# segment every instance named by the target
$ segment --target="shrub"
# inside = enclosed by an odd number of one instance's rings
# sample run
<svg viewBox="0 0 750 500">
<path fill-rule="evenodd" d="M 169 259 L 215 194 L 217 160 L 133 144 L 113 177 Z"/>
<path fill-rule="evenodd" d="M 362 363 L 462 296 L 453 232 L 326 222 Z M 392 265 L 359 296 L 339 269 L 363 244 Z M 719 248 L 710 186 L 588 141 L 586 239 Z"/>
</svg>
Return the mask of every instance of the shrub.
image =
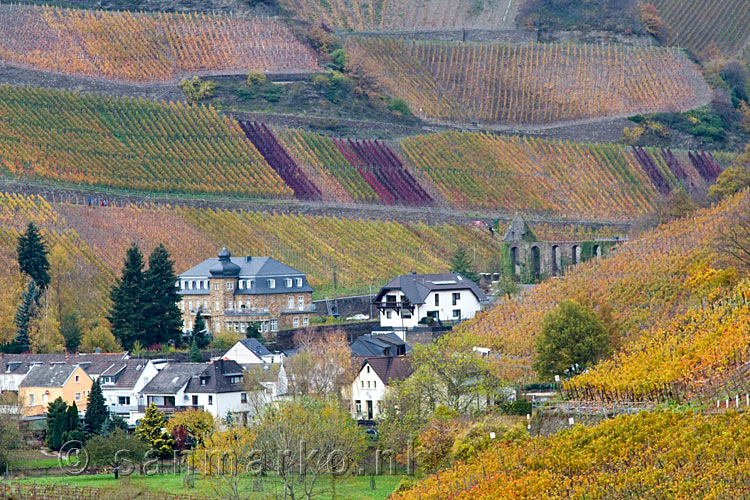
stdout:
<svg viewBox="0 0 750 500">
<path fill-rule="evenodd" d="M 412 114 L 409 108 L 408 104 L 404 99 L 398 98 L 394 98 L 389 101 L 388 109 L 394 112 L 403 116 L 411 116 Z"/>
<path fill-rule="evenodd" d="M 188 79 L 186 78 L 182 79 L 179 85 L 183 92 L 187 100 L 191 103 L 196 103 L 214 95 L 216 87 L 216 83 L 209 80 L 203 81 L 197 76 L 192 77 L 194 78 Z"/>
</svg>

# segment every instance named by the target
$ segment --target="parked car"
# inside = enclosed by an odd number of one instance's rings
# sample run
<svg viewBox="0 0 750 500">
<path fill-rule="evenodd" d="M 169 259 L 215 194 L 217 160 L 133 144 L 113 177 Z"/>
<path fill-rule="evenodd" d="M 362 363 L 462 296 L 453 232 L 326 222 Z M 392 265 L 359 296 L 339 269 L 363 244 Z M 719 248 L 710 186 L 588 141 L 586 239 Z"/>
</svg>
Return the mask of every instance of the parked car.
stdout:
<svg viewBox="0 0 750 500">
<path fill-rule="evenodd" d="M 367 315 L 363 314 L 357 314 L 346 318 L 347 321 L 356 321 L 367 320 L 371 318 Z"/>
</svg>

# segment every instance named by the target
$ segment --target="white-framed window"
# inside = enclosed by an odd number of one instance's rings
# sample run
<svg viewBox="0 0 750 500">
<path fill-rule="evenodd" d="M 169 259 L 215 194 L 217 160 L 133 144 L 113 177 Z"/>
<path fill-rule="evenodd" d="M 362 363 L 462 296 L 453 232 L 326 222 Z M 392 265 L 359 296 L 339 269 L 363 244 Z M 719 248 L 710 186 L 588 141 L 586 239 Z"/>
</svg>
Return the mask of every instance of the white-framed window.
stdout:
<svg viewBox="0 0 750 500">
<path fill-rule="evenodd" d="M 387 312 L 386 310 L 386 317 L 387 319 L 391 319 L 392 317 L 392 311 L 388 310 Z"/>
<path fill-rule="evenodd" d="M 268 332 L 269 330 L 269 323 L 268 321 L 264 321 L 262 324 L 262 328 L 264 332 Z"/>
<path fill-rule="evenodd" d="M 209 285 L 209 280 L 204 280 L 204 289 L 208 290 L 210 288 Z"/>
<path fill-rule="evenodd" d="M 188 307 L 191 312 L 193 309 L 193 302 L 192 300 L 188 300 Z"/>
<path fill-rule="evenodd" d="M 453 318 L 460 318 L 461 314 L 461 313 L 460 309 L 454 309 L 452 312 Z"/>
<path fill-rule="evenodd" d="M 294 328 L 298 328 L 299 326 L 299 319 L 298 317 L 294 317 L 293 320 L 293 326 Z"/>
<path fill-rule="evenodd" d="M 285 280 L 285 284 L 286 288 L 291 288 L 292 286 L 292 279 L 290 278 L 286 278 Z"/>
<path fill-rule="evenodd" d="M 219 312 L 221 308 L 220 302 L 221 301 L 217 300 L 215 302 L 215 311 Z"/>
<path fill-rule="evenodd" d="M 300 310 L 304 309 L 304 296 L 298 296 L 298 306 Z"/>
<path fill-rule="evenodd" d="M 242 404 L 246 404 L 247 402 L 247 393 L 241 393 L 241 402 Z"/>
<path fill-rule="evenodd" d="M 239 299 L 241 300 L 238 300 L 238 307 L 240 310 L 243 309 L 244 305 L 243 300 Z"/>
<path fill-rule="evenodd" d="M 292 296 L 288 297 L 288 308 L 291 309 L 294 307 L 294 297 L 290 297 Z"/>
<path fill-rule="evenodd" d="M 373 388 L 377 388 L 377 381 L 373 381 Z"/>
<path fill-rule="evenodd" d="M 215 283 L 215 285 L 214 289 L 218 291 L 218 290 L 222 289 L 220 287 L 220 283 Z"/>
<path fill-rule="evenodd" d="M 307 316 L 303 318 L 303 326 L 305 327 L 309 326 L 309 316 L 308 318 Z"/>
<path fill-rule="evenodd" d="M 204 309 L 208 309 L 207 300 L 208 299 L 204 299 L 203 303 L 203 307 Z"/>
<path fill-rule="evenodd" d="M 230 282 L 227 282 L 226 285 L 226 289 L 229 290 L 233 290 L 234 286 L 234 283 Z"/>
<path fill-rule="evenodd" d="M 227 303 L 227 307 L 225 307 L 229 310 L 232 310 L 233 308 L 233 301 L 230 299 L 228 299 L 226 305 Z"/>
<path fill-rule="evenodd" d="M 271 319 L 270 322 L 270 329 L 273 333 L 274 332 L 278 331 L 278 320 L 276 319 Z"/>
<path fill-rule="evenodd" d="M 183 311 L 184 311 L 184 308 L 185 304 L 184 300 L 181 300 L 180 303 L 180 310 Z"/>
<path fill-rule="evenodd" d="M 181 289 L 183 289 L 183 290 L 187 288 L 187 284 L 186 280 L 182 280 L 181 283 Z"/>
<path fill-rule="evenodd" d="M 29 404 L 30 406 L 34 406 L 35 404 L 35 396 L 32 392 L 30 395 L 29 393 Z"/>
<path fill-rule="evenodd" d="M 193 290 L 192 289 L 194 288 L 194 284 L 195 282 L 196 281 L 192 280 L 190 281 L 189 282 L 189 289 Z"/>
<path fill-rule="evenodd" d="M 245 280 L 239 280 L 238 283 L 238 288 L 240 289 L 244 289 Z"/>
<path fill-rule="evenodd" d="M 460 296 L 461 296 L 460 292 L 454 292 L 452 295 L 452 304 L 453 306 L 457 305 L 460 300 Z"/>
<path fill-rule="evenodd" d="M 301 278 L 296 278 L 296 287 L 301 288 L 303 285 L 303 279 Z"/>
<path fill-rule="evenodd" d="M 213 405 L 213 397 L 214 396 L 210 395 L 208 397 L 208 405 Z"/>
<path fill-rule="evenodd" d="M 247 287 L 248 289 L 252 289 L 254 286 L 254 280 L 250 280 L 248 281 L 247 282 Z"/>
<path fill-rule="evenodd" d="M 356 400 L 355 403 L 356 413 L 359 414 L 362 412 L 362 407 L 361 402 L 360 400 Z"/>
<path fill-rule="evenodd" d="M 269 279 L 268 282 L 268 287 L 272 289 L 274 289 L 276 285 L 276 280 L 274 279 Z"/>
<path fill-rule="evenodd" d="M 76 392 L 75 395 L 75 401 L 80 401 L 81 399 L 81 394 L 80 392 Z"/>
</svg>

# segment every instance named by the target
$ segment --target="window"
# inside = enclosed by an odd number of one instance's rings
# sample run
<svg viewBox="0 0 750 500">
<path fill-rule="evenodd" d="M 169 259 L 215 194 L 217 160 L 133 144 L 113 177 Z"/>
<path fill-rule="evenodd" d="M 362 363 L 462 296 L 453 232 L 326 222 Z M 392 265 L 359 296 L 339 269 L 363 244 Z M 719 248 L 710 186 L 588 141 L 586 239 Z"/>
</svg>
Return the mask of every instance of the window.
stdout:
<svg viewBox="0 0 750 500">
<path fill-rule="evenodd" d="M 217 300 L 215 302 L 215 311 L 218 312 L 220 311 L 220 302 L 221 301 Z"/>
<path fill-rule="evenodd" d="M 180 310 L 183 311 L 184 311 L 184 308 L 185 304 L 184 300 L 181 300 L 180 303 Z"/>
<path fill-rule="evenodd" d="M 298 317 L 294 317 L 293 320 L 293 326 L 294 328 L 298 328 L 299 326 L 299 319 Z"/>
<path fill-rule="evenodd" d="M 29 394 L 29 404 L 30 406 L 34 406 L 35 404 L 35 395 L 33 394 Z"/>
<path fill-rule="evenodd" d="M 234 283 L 230 282 L 227 282 L 226 285 L 226 289 L 229 290 L 233 290 L 234 286 Z"/>
<path fill-rule="evenodd" d="M 460 318 L 461 314 L 461 313 L 460 309 L 456 309 L 452 311 L 453 318 Z"/>
<path fill-rule="evenodd" d="M 402 318 L 404 319 L 408 319 L 412 318 L 412 313 L 408 310 L 402 310 Z"/>
<path fill-rule="evenodd" d="M 361 413 L 362 409 L 361 402 L 360 400 L 356 400 L 355 403 L 356 413 L 359 414 Z"/>
<path fill-rule="evenodd" d="M 187 287 L 187 282 L 184 280 L 182 280 L 181 283 L 181 287 L 182 289 L 186 289 Z"/>
<path fill-rule="evenodd" d="M 460 299 L 460 293 L 458 292 L 456 292 L 452 294 L 452 304 L 453 306 L 457 305 Z"/>
<path fill-rule="evenodd" d="M 118 399 L 118 404 L 121 406 L 129 406 L 130 404 L 130 397 L 128 396 L 119 396 Z"/>
<path fill-rule="evenodd" d="M 203 377 L 202 377 L 200 381 L 200 385 L 203 386 L 205 386 L 207 382 L 207 379 Z"/>
<path fill-rule="evenodd" d="M 303 326 L 305 327 L 309 326 L 309 317 L 304 317 L 303 320 Z"/>
<path fill-rule="evenodd" d="M 370 381 L 367 381 L 367 387 L 369 390 L 370 386 Z"/>
<path fill-rule="evenodd" d="M 247 394 L 245 393 L 241 393 L 241 402 L 242 404 L 246 404 L 247 402 Z"/>
<path fill-rule="evenodd" d="M 207 291 L 209 288 L 209 282 L 208 280 L 204 280 L 204 287 Z"/>
<path fill-rule="evenodd" d="M 194 301 L 190 300 L 188 302 L 188 307 L 189 311 L 193 311 L 193 302 Z"/>
<path fill-rule="evenodd" d="M 239 280 L 238 288 L 240 289 L 244 289 L 244 285 L 245 281 L 243 280 Z"/>
<path fill-rule="evenodd" d="M 292 279 L 290 278 L 286 278 L 285 281 L 285 285 L 287 288 L 291 288 L 292 286 Z"/>
<path fill-rule="evenodd" d="M 229 381 L 231 385 L 232 384 L 237 384 L 241 382 L 242 380 L 242 376 L 231 376 Z"/>
<path fill-rule="evenodd" d="M 270 329 L 273 333 L 274 332 L 278 331 L 278 321 L 277 319 L 274 319 L 270 320 Z"/>
<path fill-rule="evenodd" d="M 207 299 L 204 299 L 203 303 L 203 307 L 204 309 L 208 309 L 207 303 Z"/>
<path fill-rule="evenodd" d="M 435 295 L 435 304 L 433 305 L 438 306 L 439 306 L 439 295 L 437 292 Z"/>
<path fill-rule="evenodd" d="M 208 405 L 213 405 L 213 397 L 214 396 L 210 395 L 208 397 Z"/>
<path fill-rule="evenodd" d="M 373 381 L 373 388 L 377 388 L 377 381 Z"/>
<path fill-rule="evenodd" d="M 245 306 L 243 302 L 243 300 L 239 300 L 238 303 L 238 307 L 239 309 L 243 309 Z"/>
<path fill-rule="evenodd" d="M 276 282 L 276 280 L 274 279 L 269 279 L 268 282 L 268 287 L 272 289 L 275 288 Z"/>
<path fill-rule="evenodd" d="M 215 285 L 214 289 L 218 291 L 219 289 L 220 291 L 220 283 L 215 283 Z"/>
<path fill-rule="evenodd" d="M 303 310 L 304 308 L 304 296 L 299 296 L 298 299 L 298 306 L 300 310 Z"/>
<path fill-rule="evenodd" d="M 397 301 L 396 295 L 390 294 L 388 295 L 386 295 L 386 302 L 389 303 L 396 303 Z"/>
<path fill-rule="evenodd" d="M 388 310 L 387 312 L 386 310 L 386 317 L 387 319 L 391 319 L 392 317 L 392 311 Z"/>
<path fill-rule="evenodd" d="M 294 297 L 290 297 L 292 296 L 288 297 L 288 308 L 291 309 L 294 307 Z"/>
<path fill-rule="evenodd" d="M 302 278 L 296 278 L 296 287 L 298 288 L 302 288 L 303 284 L 303 282 Z"/>
<path fill-rule="evenodd" d="M 263 325 L 263 330 L 264 332 L 268 332 L 269 330 L 269 323 L 268 321 L 264 321 L 262 325 Z"/>
<path fill-rule="evenodd" d="M 254 287 L 254 280 L 249 280 L 247 283 L 247 288 L 250 289 Z"/>
<path fill-rule="evenodd" d="M 81 399 L 81 394 L 80 392 L 76 392 L 75 395 L 75 401 L 80 401 Z"/>
<path fill-rule="evenodd" d="M 227 303 L 227 309 L 232 310 L 233 308 L 233 301 L 230 299 L 228 299 L 226 305 Z"/>
<path fill-rule="evenodd" d="M 79 383 L 80 381 L 80 377 L 81 376 L 77 375 L 75 377 L 75 383 Z"/>
<path fill-rule="evenodd" d="M 366 371 L 368 373 L 370 373 L 370 367 L 368 364 Z"/>
<path fill-rule="evenodd" d="M 198 397 L 197 395 L 193 395 L 192 398 L 192 404 L 193 406 L 197 406 L 198 404 Z"/>
<path fill-rule="evenodd" d="M 192 280 L 188 282 L 189 286 L 188 288 L 192 290 L 194 287 L 194 283 L 196 283 Z"/>
</svg>

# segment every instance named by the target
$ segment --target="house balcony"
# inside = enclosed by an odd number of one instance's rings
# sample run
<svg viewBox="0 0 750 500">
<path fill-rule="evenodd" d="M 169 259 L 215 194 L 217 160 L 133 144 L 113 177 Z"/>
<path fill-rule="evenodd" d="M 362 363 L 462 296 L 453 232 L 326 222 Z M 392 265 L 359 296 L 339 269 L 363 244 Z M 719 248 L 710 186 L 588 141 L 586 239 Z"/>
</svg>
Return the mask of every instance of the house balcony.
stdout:
<svg viewBox="0 0 750 500">
<path fill-rule="evenodd" d="M 387 310 L 391 310 L 399 312 L 402 310 L 407 310 L 413 313 L 415 308 L 414 304 L 407 301 L 402 302 L 394 301 L 376 301 L 372 303 L 378 310 L 382 312 Z"/>
<path fill-rule="evenodd" d="M 288 307 L 282 307 L 280 311 L 281 314 L 311 314 L 317 311 L 315 304 L 307 304 L 302 306 Z"/>
<path fill-rule="evenodd" d="M 205 408 L 201 405 L 186 405 L 182 406 L 168 405 L 161 406 L 156 404 L 157 409 L 165 413 L 170 414 L 178 412 L 186 411 L 191 410 L 202 410 Z M 140 413 L 144 413 L 148 407 L 148 405 L 138 405 L 136 410 Z"/>
<path fill-rule="evenodd" d="M 241 307 L 242 308 L 230 309 L 224 309 L 224 316 L 237 317 L 269 316 L 270 313 L 268 308 Z"/>
</svg>

